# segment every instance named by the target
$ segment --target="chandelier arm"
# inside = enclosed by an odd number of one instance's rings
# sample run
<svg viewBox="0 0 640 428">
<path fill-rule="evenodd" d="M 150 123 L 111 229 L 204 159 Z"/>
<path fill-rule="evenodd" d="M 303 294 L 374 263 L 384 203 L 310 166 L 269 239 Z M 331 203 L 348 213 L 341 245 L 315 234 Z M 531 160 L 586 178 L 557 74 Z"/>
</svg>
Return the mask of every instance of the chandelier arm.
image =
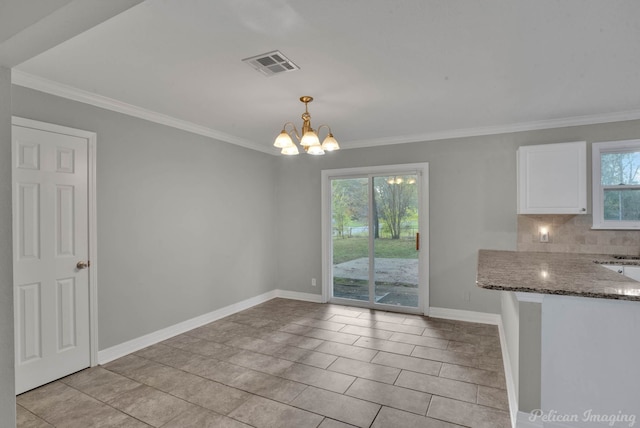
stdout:
<svg viewBox="0 0 640 428">
<path fill-rule="evenodd" d="M 328 130 L 328 134 L 332 134 L 331 128 L 327 125 L 325 124 L 321 124 L 323 125 L 319 125 L 317 129 L 317 133 L 318 137 L 320 134 L 320 130 L 322 127 L 326 127 Z"/>
<path fill-rule="evenodd" d="M 291 137 L 291 132 L 293 132 L 293 134 L 300 143 L 301 138 L 295 125 L 293 122 L 288 122 L 283 125 L 283 130 L 285 130 Z M 288 124 L 293 129 L 287 130 L 286 128 Z"/>
</svg>

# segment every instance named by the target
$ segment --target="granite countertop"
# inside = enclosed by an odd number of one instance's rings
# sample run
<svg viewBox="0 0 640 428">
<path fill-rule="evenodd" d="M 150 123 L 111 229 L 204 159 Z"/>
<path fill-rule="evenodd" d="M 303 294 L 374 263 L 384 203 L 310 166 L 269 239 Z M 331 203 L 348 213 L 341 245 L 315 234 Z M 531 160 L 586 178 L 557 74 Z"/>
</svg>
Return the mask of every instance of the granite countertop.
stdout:
<svg viewBox="0 0 640 428">
<path fill-rule="evenodd" d="M 478 258 L 477 285 L 482 288 L 508 291 L 588 297 L 640 301 L 640 282 L 634 280 L 599 265 L 601 264 L 634 265 L 640 266 L 640 259 L 617 259 L 610 255 L 561 253 L 523 252 L 512 251 L 480 250 Z"/>
</svg>

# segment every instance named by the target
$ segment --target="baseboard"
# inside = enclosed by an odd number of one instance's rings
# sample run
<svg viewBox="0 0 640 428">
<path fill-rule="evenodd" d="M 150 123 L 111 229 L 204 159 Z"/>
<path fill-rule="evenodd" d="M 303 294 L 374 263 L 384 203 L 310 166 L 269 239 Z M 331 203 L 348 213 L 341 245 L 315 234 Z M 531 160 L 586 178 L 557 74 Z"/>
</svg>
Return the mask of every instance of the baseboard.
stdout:
<svg viewBox="0 0 640 428">
<path fill-rule="evenodd" d="M 116 359 L 175 336 L 209 323 L 241 311 L 275 298 L 283 298 L 318 303 L 322 303 L 322 296 L 318 294 L 306 293 L 280 289 L 276 289 L 196 317 L 111 347 L 98 352 L 98 364 L 105 364 Z M 501 325 L 501 317 L 497 314 L 434 307 L 430 309 L 430 317 L 497 325 Z M 501 343 L 505 342 L 501 336 Z"/>
<path fill-rule="evenodd" d="M 278 290 L 273 290 L 265 293 L 227 306 L 197 317 L 187 320 L 171 326 L 106 349 L 102 350 L 98 352 L 98 364 L 104 364 L 126 355 L 188 331 L 217 320 L 254 306 L 272 299 L 278 297 Z"/>
<path fill-rule="evenodd" d="M 507 391 L 509 404 L 509 410 L 513 428 L 533 428 L 538 426 L 528 421 L 528 414 L 521 412 L 522 416 L 518 413 L 516 394 L 508 352 L 503 324 L 502 323 L 502 316 L 498 314 L 470 311 L 445 308 L 431 307 L 429 310 L 429 317 L 496 325 L 498 326 L 501 349 L 503 357 L 503 363 L 506 380 Z M 524 424 L 529 423 L 529 425 Z"/>
<path fill-rule="evenodd" d="M 501 350 L 503 358 L 503 366 L 505 375 L 510 415 L 513 428 L 526 427 L 528 425 L 522 425 L 518 422 L 520 419 L 518 408 L 518 404 L 516 394 L 515 385 L 513 377 L 513 373 L 510 361 L 504 328 L 502 321 L 502 317 L 500 315 L 500 321 L 498 325 L 500 338 Z"/>
<path fill-rule="evenodd" d="M 322 303 L 322 295 L 292 291 L 286 290 L 278 289 L 274 291 L 276 292 L 276 297 L 310 302 L 317 303 Z"/>
<path fill-rule="evenodd" d="M 322 299 L 321 295 L 277 289 L 268 292 L 216 310 L 208 313 L 179 323 L 171 326 L 103 350 L 98 352 L 98 364 L 105 364 L 116 359 L 175 336 L 209 323 L 236 313 L 265 302 L 274 298 L 284 298 L 312 302 L 321 303 Z"/>
<path fill-rule="evenodd" d="M 486 324 L 500 325 L 501 321 L 501 316 L 498 314 L 452 309 L 435 307 L 429 307 L 429 317 L 448 319 Z"/>
</svg>

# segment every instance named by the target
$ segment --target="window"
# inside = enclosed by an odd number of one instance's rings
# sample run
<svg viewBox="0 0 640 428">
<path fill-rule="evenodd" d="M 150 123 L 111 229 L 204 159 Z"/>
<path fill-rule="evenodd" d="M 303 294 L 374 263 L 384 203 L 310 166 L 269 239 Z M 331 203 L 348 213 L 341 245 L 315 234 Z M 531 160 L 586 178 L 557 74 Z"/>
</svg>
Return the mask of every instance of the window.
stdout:
<svg viewBox="0 0 640 428">
<path fill-rule="evenodd" d="M 593 229 L 640 229 L 640 140 L 594 143 L 592 147 L 593 197 Z"/>
</svg>

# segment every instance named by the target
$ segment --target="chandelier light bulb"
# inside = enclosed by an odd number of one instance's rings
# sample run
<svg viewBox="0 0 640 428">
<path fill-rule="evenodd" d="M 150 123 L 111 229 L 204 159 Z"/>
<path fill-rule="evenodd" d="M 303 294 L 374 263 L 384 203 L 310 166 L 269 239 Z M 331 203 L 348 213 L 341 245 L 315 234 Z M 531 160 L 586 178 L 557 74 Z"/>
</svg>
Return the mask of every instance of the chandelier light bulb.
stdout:
<svg viewBox="0 0 640 428">
<path fill-rule="evenodd" d="M 322 149 L 326 151 L 332 151 L 339 150 L 340 148 L 338 143 L 331 133 L 329 133 L 327 137 L 324 140 L 322 144 Z"/>
<path fill-rule="evenodd" d="M 281 154 L 286 155 L 298 155 L 299 153 L 298 147 L 294 144 L 290 145 L 290 146 L 282 148 L 281 153 Z"/>
<path fill-rule="evenodd" d="M 307 153 L 311 155 L 324 155 L 325 153 L 319 143 L 317 145 L 313 145 L 308 147 Z"/>
<path fill-rule="evenodd" d="M 286 131 L 283 129 L 279 135 L 277 137 L 274 143 L 275 148 L 276 147 L 281 148 L 289 147 L 294 145 L 293 141 Z"/>
<path fill-rule="evenodd" d="M 320 146 L 320 142 L 318 137 L 315 132 L 313 130 L 305 132 L 300 142 L 300 144 L 304 147 Z"/>
</svg>

